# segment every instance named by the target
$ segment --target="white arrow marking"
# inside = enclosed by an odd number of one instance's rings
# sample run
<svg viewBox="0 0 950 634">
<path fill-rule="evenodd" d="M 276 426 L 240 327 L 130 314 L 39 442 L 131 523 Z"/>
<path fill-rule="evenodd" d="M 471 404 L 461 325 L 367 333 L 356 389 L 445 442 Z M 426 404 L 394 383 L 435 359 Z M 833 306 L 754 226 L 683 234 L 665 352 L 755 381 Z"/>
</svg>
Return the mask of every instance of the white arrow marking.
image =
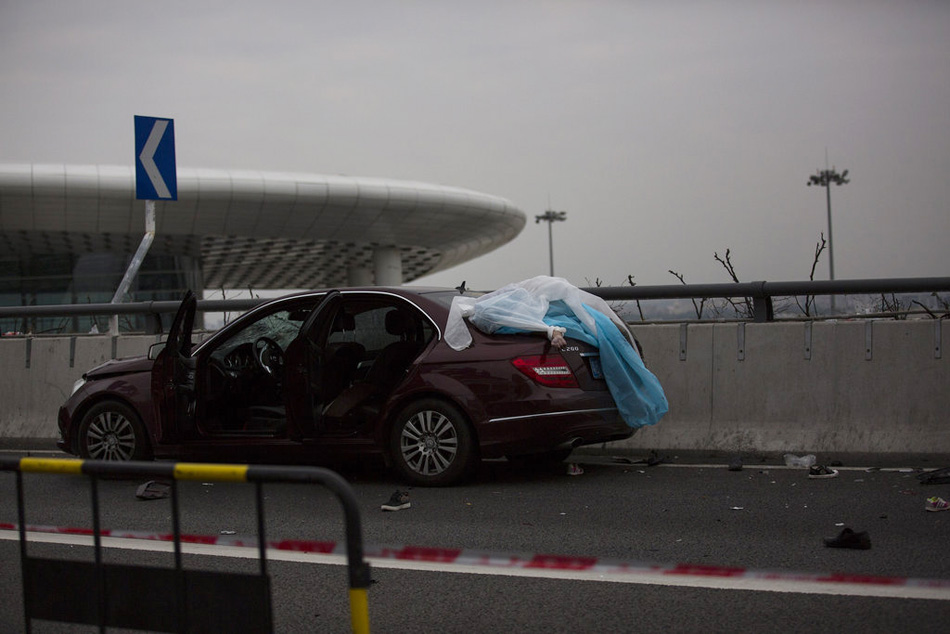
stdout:
<svg viewBox="0 0 950 634">
<path fill-rule="evenodd" d="M 161 198 L 171 198 L 171 194 L 153 158 L 155 153 L 169 123 L 168 120 L 156 120 L 148 138 L 143 148 L 139 158 L 155 189 L 157 194 Z"/>
</svg>

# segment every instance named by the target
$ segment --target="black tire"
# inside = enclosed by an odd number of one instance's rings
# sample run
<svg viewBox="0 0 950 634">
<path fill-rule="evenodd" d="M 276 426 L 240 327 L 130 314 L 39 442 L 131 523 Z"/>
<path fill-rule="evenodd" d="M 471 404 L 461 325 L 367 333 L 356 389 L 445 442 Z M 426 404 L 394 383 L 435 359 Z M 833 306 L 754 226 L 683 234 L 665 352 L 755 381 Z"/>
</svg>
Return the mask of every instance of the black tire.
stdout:
<svg viewBox="0 0 950 634">
<path fill-rule="evenodd" d="M 77 446 L 80 457 L 88 459 L 116 461 L 145 460 L 151 456 L 145 430 L 137 413 L 128 406 L 117 401 L 105 401 L 92 406 L 83 418 L 78 430 Z"/>
<path fill-rule="evenodd" d="M 479 459 L 474 435 L 465 417 L 455 406 L 438 399 L 422 399 L 404 408 L 395 419 L 390 436 L 390 450 L 393 466 L 400 475 L 413 485 L 424 486 L 447 486 L 456 484 L 471 475 Z"/>
</svg>

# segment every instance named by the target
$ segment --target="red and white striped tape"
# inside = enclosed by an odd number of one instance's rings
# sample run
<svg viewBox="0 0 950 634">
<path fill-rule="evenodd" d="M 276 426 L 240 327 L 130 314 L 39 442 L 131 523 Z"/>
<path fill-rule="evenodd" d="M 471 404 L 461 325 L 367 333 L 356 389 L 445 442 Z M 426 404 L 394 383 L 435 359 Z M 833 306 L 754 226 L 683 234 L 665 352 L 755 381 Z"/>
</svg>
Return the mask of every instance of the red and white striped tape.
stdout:
<svg viewBox="0 0 950 634">
<path fill-rule="evenodd" d="M 345 545 L 339 545 L 335 542 L 327 542 L 308 540 L 278 540 L 265 543 L 267 548 L 277 550 L 315 553 L 320 554 L 345 554 Z M 180 534 L 180 543 L 191 544 L 257 548 L 259 543 L 256 538 L 244 538 L 227 535 L 215 536 Z M 174 541 L 174 535 L 170 533 L 157 533 L 141 531 L 105 529 L 100 531 L 100 537 L 168 542 Z M 26 525 L 27 532 L 85 536 L 93 536 L 94 530 L 87 528 L 81 528 L 35 525 Z M 0 530 L 19 531 L 18 524 L 0 522 Z"/>
<path fill-rule="evenodd" d="M 734 567 L 677 563 L 667 564 L 622 561 L 597 558 L 546 554 L 506 554 L 473 550 L 414 546 L 390 546 L 371 545 L 363 547 L 366 559 L 405 561 L 451 565 L 484 567 L 500 569 L 550 570 L 592 573 L 605 576 L 631 574 L 647 574 L 668 577 L 709 577 L 769 581 L 802 582 L 830 584 L 856 584 L 880 586 L 950 590 L 950 579 L 933 579 L 837 573 L 821 573 L 760 571 Z M 305 540 L 278 540 L 265 542 L 268 549 L 330 555 L 346 556 L 346 544 L 341 542 Z M 180 543 L 205 545 L 258 548 L 258 539 L 227 535 L 213 536 L 180 534 Z M 174 540 L 173 534 L 109 529 L 100 530 L 101 537 L 169 542 Z M 27 532 L 87 536 L 93 536 L 92 529 L 34 525 L 27 525 Z M 19 525 L 0 522 L 0 530 L 17 531 Z"/>
</svg>

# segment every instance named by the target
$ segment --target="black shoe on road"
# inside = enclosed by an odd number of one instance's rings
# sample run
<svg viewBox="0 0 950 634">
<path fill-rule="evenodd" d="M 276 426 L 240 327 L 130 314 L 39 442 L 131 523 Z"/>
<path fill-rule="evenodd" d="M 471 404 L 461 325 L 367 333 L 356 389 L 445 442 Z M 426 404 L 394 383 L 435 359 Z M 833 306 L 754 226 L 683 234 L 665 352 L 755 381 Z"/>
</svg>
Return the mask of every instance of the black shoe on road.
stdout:
<svg viewBox="0 0 950 634">
<path fill-rule="evenodd" d="M 388 502 L 381 506 L 381 510 L 386 511 L 396 511 L 408 508 L 411 506 L 409 498 L 409 493 L 405 491 L 400 491 L 398 490 L 393 493 Z"/>
</svg>

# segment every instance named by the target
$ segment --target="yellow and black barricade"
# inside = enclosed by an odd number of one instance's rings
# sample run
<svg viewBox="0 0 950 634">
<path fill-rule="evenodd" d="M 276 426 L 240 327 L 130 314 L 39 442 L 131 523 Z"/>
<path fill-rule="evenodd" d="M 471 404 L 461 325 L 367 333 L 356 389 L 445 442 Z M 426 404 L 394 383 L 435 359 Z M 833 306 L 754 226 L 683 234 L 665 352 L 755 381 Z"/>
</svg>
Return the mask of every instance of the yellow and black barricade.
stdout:
<svg viewBox="0 0 950 634">
<path fill-rule="evenodd" d="M 32 619 L 96 625 L 104 633 L 106 626 L 166 632 L 273 632 L 271 600 L 264 532 L 263 483 L 320 484 L 330 489 L 341 502 L 344 513 L 352 631 L 358 633 L 369 632 L 367 588 L 370 584 L 370 567 L 364 558 L 360 516 L 357 501 L 349 484 L 335 472 L 318 467 L 146 462 L 117 462 L 71 459 L 14 458 L 0 455 L 0 471 L 15 471 L 25 625 L 26 632 L 30 632 Z M 258 574 L 183 569 L 177 481 L 182 480 L 254 483 L 255 487 L 260 570 Z M 174 569 L 103 563 L 97 480 L 103 477 L 137 477 L 170 480 L 174 553 Z M 22 473 L 84 475 L 90 479 L 95 562 L 32 557 L 28 554 Z"/>
</svg>

